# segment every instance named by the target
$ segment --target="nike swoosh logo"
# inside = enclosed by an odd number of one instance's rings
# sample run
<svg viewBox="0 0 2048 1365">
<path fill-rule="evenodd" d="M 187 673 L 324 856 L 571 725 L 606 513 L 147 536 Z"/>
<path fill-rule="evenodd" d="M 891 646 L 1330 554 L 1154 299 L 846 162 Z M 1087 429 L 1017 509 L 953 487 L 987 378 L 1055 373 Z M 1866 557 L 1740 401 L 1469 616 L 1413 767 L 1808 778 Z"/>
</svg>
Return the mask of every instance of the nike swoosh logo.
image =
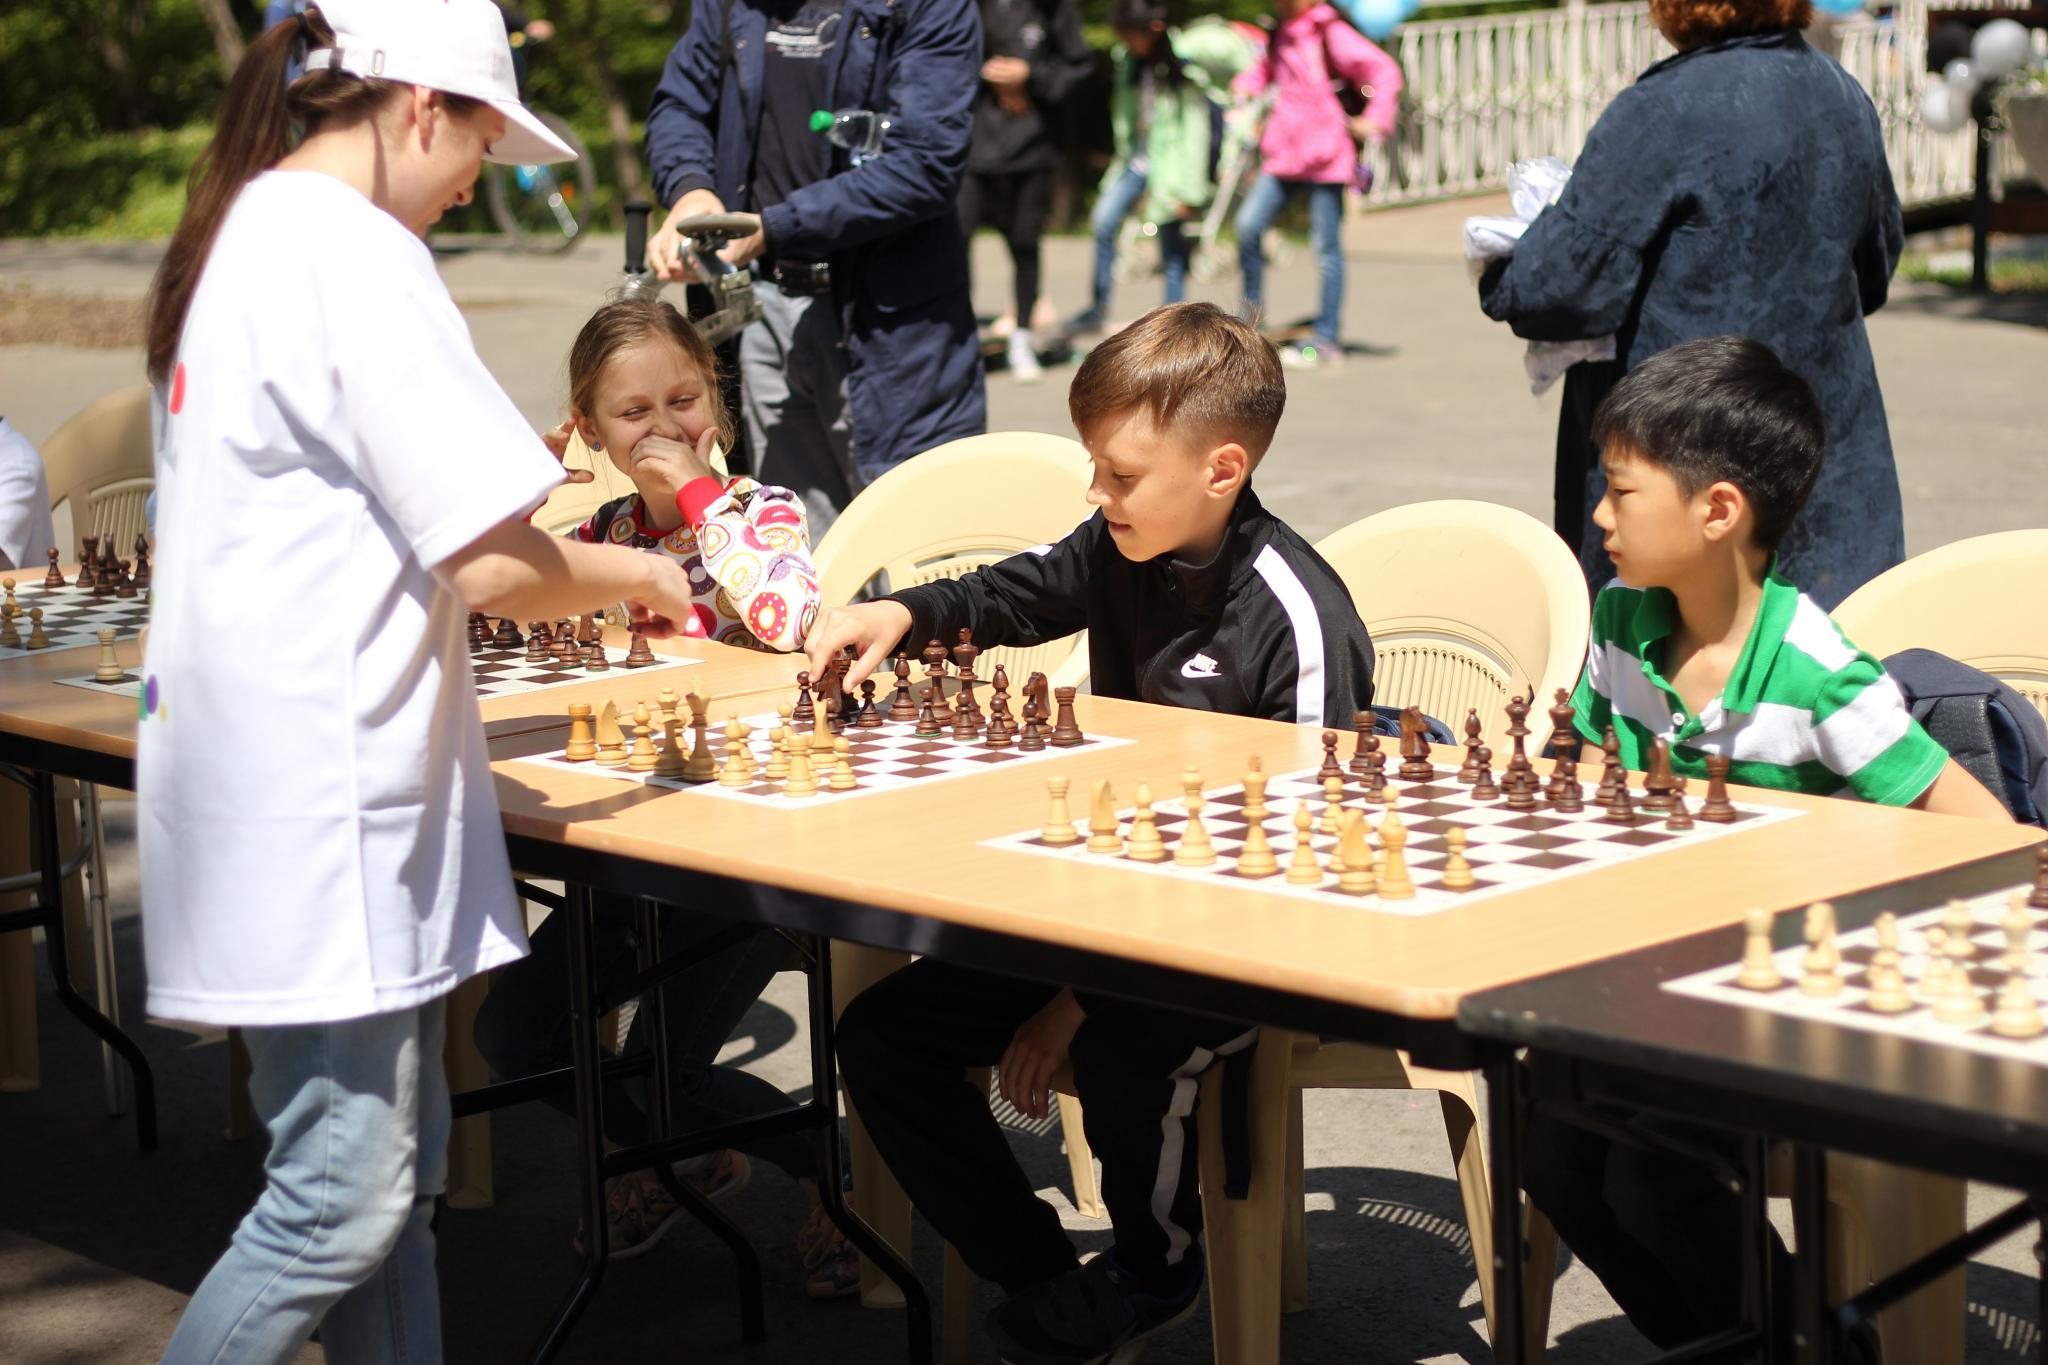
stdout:
<svg viewBox="0 0 2048 1365">
<path fill-rule="evenodd" d="M 1205 656 L 1199 655 L 1184 662 L 1180 670 L 1181 676 L 1190 679 L 1202 679 L 1220 677 L 1220 671 L 1216 663 Z"/>
</svg>

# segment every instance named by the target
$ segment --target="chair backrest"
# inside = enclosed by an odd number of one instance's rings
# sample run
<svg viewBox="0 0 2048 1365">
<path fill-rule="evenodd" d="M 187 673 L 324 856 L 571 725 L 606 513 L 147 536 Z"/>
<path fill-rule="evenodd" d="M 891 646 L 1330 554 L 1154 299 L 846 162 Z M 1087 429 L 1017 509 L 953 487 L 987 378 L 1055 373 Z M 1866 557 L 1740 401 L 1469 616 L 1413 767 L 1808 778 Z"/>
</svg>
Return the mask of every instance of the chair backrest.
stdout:
<svg viewBox="0 0 2048 1365">
<path fill-rule="evenodd" d="M 1861 586 L 1831 614 L 1853 644 L 1880 659 L 1909 648 L 1931 649 L 2000 679 L 2048 716 L 2048 530 L 2022 530 L 1985 535 L 1955 542 L 1910 559 Z"/>
<path fill-rule="evenodd" d="M 58 547 L 67 563 L 76 557 L 84 537 L 95 536 L 124 557 L 132 555 L 135 538 L 145 530 L 144 506 L 154 482 L 149 386 L 137 385 L 101 397 L 67 420 L 40 448 L 58 530 Z"/>
<path fill-rule="evenodd" d="M 960 439 L 918 455 L 889 470 L 856 496 L 814 548 L 824 606 L 840 606 L 852 601 L 879 575 L 891 591 L 961 575 L 1019 552 L 1060 539 L 1086 519 L 1090 464 L 1086 449 L 1070 438 L 1031 432 L 1004 432 Z M 984 652 L 978 671 L 986 679 L 1001 662 L 1018 688 L 1031 671 L 1044 671 L 1056 685 L 1078 685 L 1086 678 L 1086 633 L 1029 649 L 995 649 Z"/>
<path fill-rule="evenodd" d="M 1505 703 L 1517 686 L 1535 686 L 1534 715 L 1541 716 L 1558 688 L 1572 688 L 1583 666 L 1590 624 L 1589 591 L 1577 560 L 1550 528 L 1520 511 L 1484 502 L 1453 500 L 1413 504 L 1374 514 L 1333 533 L 1316 546 L 1345 582 L 1375 644 L 1375 700 L 1379 705 L 1418 706 L 1462 736 L 1468 708 L 1479 711 L 1485 742 L 1504 758 Z M 1548 738 L 1537 724 L 1534 744 Z"/>
</svg>

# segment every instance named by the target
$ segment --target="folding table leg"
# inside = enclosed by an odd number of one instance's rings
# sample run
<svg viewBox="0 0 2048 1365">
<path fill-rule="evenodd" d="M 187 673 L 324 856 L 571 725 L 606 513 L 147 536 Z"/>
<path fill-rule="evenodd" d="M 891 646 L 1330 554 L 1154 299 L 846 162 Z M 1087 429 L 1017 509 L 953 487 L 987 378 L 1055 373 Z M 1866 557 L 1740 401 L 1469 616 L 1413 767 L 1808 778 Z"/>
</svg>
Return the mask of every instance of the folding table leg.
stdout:
<svg viewBox="0 0 2048 1365">
<path fill-rule="evenodd" d="M 1834 1360 L 1834 1316 L 1829 1303 L 1827 1177 L 1826 1149 L 1811 1143 L 1795 1144 L 1793 1205 L 1795 1248 L 1794 1354 L 1800 1365 L 1830 1365 Z"/>
<path fill-rule="evenodd" d="M 90 920 L 96 1006 L 116 1027 L 121 1023 L 117 965 L 111 920 L 110 893 L 105 854 L 105 830 L 97 784 L 79 783 L 81 837 L 87 845 L 87 908 Z M 131 1088 L 110 1044 L 101 1043 L 103 1078 L 110 1117 L 126 1114 Z"/>
<path fill-rule="evenodd" d="M 591 974 L 593 904 L 589 888 L 573 885 L 566 888 L 567 943 L 570 996 L 570 1036 L 574 1083 L 577 1162 L 585 1235 L 585 1268 L 532 1356 L 536 1365 L 553 1360 L 597 1289 L 607 1268 L 609 1253 L 602 1172 L 604 1150 L 600 1060 Z"/>
<path fill-rule="evenodd" d="M 40 880 L 39 905 L 53 982 L 60 1003 L 128 1062 L 134 1077 L 139 1145 L 145 1151 L 153 1151 L 158 1145 L 153 1073 L 139 1046 L 81 996 L 72 982 L 63 911 L 63 869 L 57 821 L 54 777 L 40 771 L 29 775 L 36 841 L 36 858 Z"/>
<path fill-rule="evenodd" d="M 1499 1365 L 1522 1365 L 1526 1358 L 1523 1207 L 1524 1133 L 1521 1068 L 1511 1050 L 1485 1070 L 1488 1087 L 1493 1198 L 1494 1354 Z"/>
</svg>

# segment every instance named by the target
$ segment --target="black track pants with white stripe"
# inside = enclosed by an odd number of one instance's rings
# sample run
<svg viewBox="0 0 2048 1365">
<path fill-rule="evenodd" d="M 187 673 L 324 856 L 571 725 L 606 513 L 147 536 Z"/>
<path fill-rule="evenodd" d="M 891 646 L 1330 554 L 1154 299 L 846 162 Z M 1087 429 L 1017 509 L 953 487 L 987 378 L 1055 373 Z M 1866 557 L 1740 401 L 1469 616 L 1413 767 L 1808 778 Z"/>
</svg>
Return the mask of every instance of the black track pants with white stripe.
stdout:
<svg viewBox="0 0 2048 1365">
<path fill-rule="evenodd" d="M 976 1273 L 1012 1293 L 1073 1268 L 1077 1256 L 1052 1207 L 1037 1197 L 986 1102 L 963 1078 L 966 1068 L 996 1065 L 1018 1028 L 1053 998 L 1058 988 L 964 968 L 926 957 L 878 983 L 849 1004 L 838 1025 L 838 1048 L 847 1089 L 878 1149 L 918 1209 Z M 1102 1164 L 1101 1193 L 1113 1221 L 1117 1260 L 1149 1289 L 1164 1293 L 1184 1283 L 1183 1260 L 1201 1230 L 1195 1123 L 1196 1077 L 1220 1056 L 1250 1045 L 1255 1036 L 1241 1024 L 1085 996 L 1086 1015 L 1069 1052 L 1090 1146 Z"/>
</svg>

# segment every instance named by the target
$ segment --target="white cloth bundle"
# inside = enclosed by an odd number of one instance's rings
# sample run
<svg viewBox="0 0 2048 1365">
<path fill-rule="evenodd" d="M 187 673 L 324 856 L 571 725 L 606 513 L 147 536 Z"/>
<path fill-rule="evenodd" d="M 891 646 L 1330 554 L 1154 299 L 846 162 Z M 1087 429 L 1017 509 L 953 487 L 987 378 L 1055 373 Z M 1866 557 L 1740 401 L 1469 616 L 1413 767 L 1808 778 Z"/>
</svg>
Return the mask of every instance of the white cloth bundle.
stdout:
<svg viewBox="0 0 2048 1365">
<path fill-rule="evenodd" d="M 1466 218 L 1463 231 L 1464 253 L 1472 279 L 1477 280 L 1489 262 L 1512 256 L 1520 237 L 1543 209 L 1558 200 L 1573 171 L 1561 158 L 1544 157 L 1516 163 L 1509 172 L 1511 216 L 1478 215 Z M 1542 395 L 1573 365 L 1583 361 L 1613 360 L 1617 352 L 1612 335 L 1600 338 L 1565 342 L 1529 341 L 1525 354 L 1525 367 L 1533 394 Z"/>
</svg>

